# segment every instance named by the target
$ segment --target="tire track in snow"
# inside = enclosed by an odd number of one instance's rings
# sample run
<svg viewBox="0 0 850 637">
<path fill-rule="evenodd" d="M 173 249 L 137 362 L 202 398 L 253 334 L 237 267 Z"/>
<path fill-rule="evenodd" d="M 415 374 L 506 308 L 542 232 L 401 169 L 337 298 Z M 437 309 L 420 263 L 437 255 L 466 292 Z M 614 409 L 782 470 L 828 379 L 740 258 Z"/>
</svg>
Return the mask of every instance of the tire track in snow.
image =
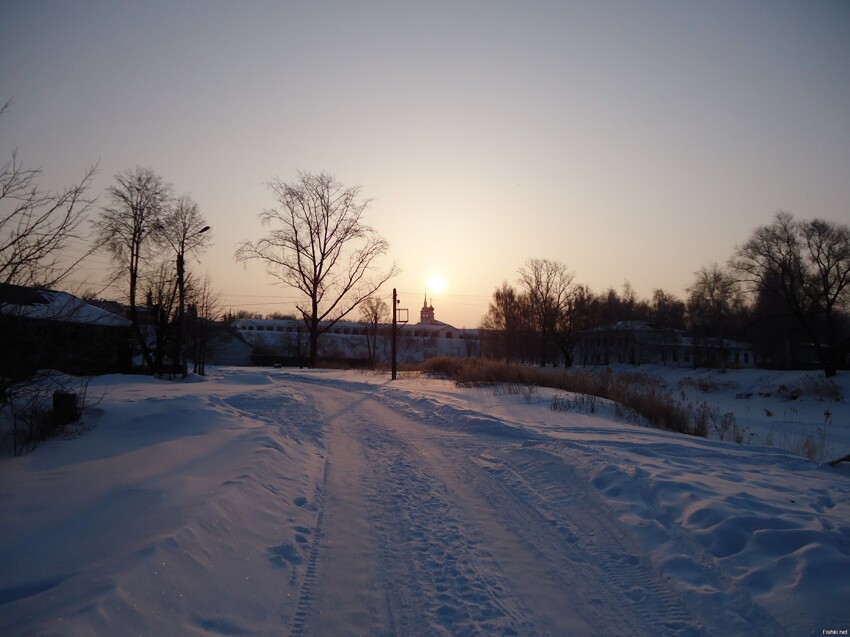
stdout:
<svg viewBox="0 0 850 637">
<path fill-rule="evenodd" d="M 659 599 L 663 600 L 661 611 L 655 613 L 661 623 L 672 628 L 674 633 L 723 635 L 733 633 L 745 633 L 755 635 L 781 635 L 786 633 L 772 616 L 754 602 L 749 595 L 705 560 L 696 557 L 691 566 L 701 570 L 698 576 L 689 571 L 688 577 L 701 577 L 705 584 L 718 592 L 710 598 L 679 593 L 665 577 L 653 567 L 650 556 L 632 538 L 603 501 L 595 494 L 586 477 L 571 467 L 566 459 L 549 453 L 549 461 L 531 462 L 527 456 L 546 452 L 537 447 L 545 441 L 530 438 L 524 445 L 502 444 L 503 453 L 498 452 L 497 439 L 491 438 L 495 455 L 489 467 L 491 472 L 523 506 L 528 504 L 552 524 L 557 525 L 566 540 L 573 544 L 581 539 L 585 550 L 592 554 L 598 551 L 599 560 L 594 561 L 605 578 L 620 582 L 629 607 L 633 607 L 637 615 L 647 616 L 647 604 Z M 439 411 L 416 409 L 386 393 L 378 393 L 376 398 L 424 424 L 444 430 L 466 431 L 466 410 L 439 404 Z M 690 542 L 681 528 L 662 516 L 656 521 L 671 535 L 672 541 L 688 555 L 700 555 L 701 551 Z M 607 536 L 625 540 L 628 551 L 622 553 L 622 547 L 615 546 L 612 555 L 618 555 L 620 560 L 605 560 Z M 478 434 L 469 446 L 468 458 L 474 458 L 487 438 Z M 583 445 L 569 444 L 599 462 L 603 459 Z M 654 512 L 661 509 L 651 502 L 638 483 L 638 490 Z M 671 605 L 677 611 L 665 618 L 664 605 Z M 500 495 L 492 500 L 498 503 Z"/>
<path fill-rule="evenodd" d="M 664 623 L 673 629 L 675 634 L 686 634 L 686 630 L 695 630 L 693 617 L 698 617 L 701 625 L 701 634 L 722 635 L 730 634 L 781 635 L 786 633 L 775 619 L 758 606 L 731 581 L 726 581 L 722 574 L 703 565 L 704 585 L 715 588 L 720 599 L 720 609 L 693 608 L 651 564 L 648 557 L 639 558 L 640 550 L 593 492 L 585 478 L 568 463 L 566 458 L 535 446 L 516 450 L 501 456 L 501 465 L 496 469 L 505 485 L 544 512 L 564 535 L 577 545 L 616 558 L 595 562 L 611 581 L 619 581 L 636 612 L 651 618 L 668 618 Z M 677 534 L 675 527 L 667 532 Z M 651 510 L 661 510 L 656 504 Z"/>
<path fill-rule="evenodd" d="M 475 468 L 462 466 L 467 479 L 476 483 L 483 496 L 502 509 L 507 524 L 545 559 L 555 566 L 562 585 L 577 591 L 585 597 L 577 602 L 584 617 L 602 634 L 693 636 L 705 635 L 705 631 L 687 610 L 678 595 L 640 558 L 641 554 L 598 503 L 592 500 L 575 480 L 565 478 L 561 465 L 555 468 L 530 460 L 525 448 L 518 452 L 519 462 L 509 453 L 493 453 Z M 613 608 L 620 609 L 615 615 L 609 611 Z"/>
<path fill-rule="evenodd" d="M 502 584 L 503 577 L 492 557 L 466 529 L 452 497 L 443 484 L 405 442 L 388 431 L 363 424 L 361 430 L 367 458 L 373 469 L 371 484 L 364 485 L 375 510 L 375 529 L 381 549 L 381 566 L 384 573 L 388 620 L 391 635 L 537 635 L 531 625 L 505 604 L 507 594 Z"/>
<path fill-rule="evenodd" d="M 681 598 L 664 579 L 656 573 L 638 548 L 616 523 L 600 501 L 589 497 L 589 486 L 578 479 L 564 480 L 564 473 L 552 472 L 552 467 L 529 459 L 535 447 L 500 437 L 454 434 L 466 427 L 455 427 L 454 433 L 442 428 L 434 431 L 434 415 L 406 410 L 407 415 L 417 420 L 424 416 L 424 422 L 435 435 L 429 436 L 431 443 L 439 446 L 449 460 L 441 469 L 456 474 L 455 484 L 469 484 L 491 506 L 499 523 L 516 536 L 539 564 L 548 564 L 550 569 L 535 572 L 554 586 L 576 594 L 561 601 L 563 614 L 578 616 L 592 628 L 577 626 L 574 632 L 594 635 L 701 636 L 706 634 L 700 622 L 687 610 Z M 483 457 L 493 461 L 475 461 Z"/>
<path fill-rule="evenodd" d="M 307 628 L 307 620 L 313 601 L 316 582 L 318 556 L 319 556 L 325 510 L 324 495 L 327 485 L 330 462 L 326 459 L 323 472 L 322 481 L 316 490 L 315 502 L 317 506 L 315 522 L 313 529 L 312 538 L 306 564 L 303 580 L 293 616 L 290 637 L 303 637 Z M 292 578 L 296 578 L 296 573 L 293 569 Z"/>
<path fill-rule="evenodd" d="M 539 446 L 424 426 L 367 398 L 352 401 L 353 392 L 322 388 L 322 396 L 340 422 L 330 424 L 327 436 L 357 459 L 339 456 L 349 466 L 330 482 L 338 484 L 349 469 L 357 471 L 357 485 L 342 490 L 369 521 L 370 560 L 378 575 L 371 580 L 381 598 L 369 597 L 368 615 L 359 626 L 371 621 L 371 636 L 422 635 L 627 635 L 700 637 L 709 634 L 701 617 L 696 618 L 596 494 L 584 474 L 565 464 L 568 460 Z M 333 612 L 334 598 L 341 588 L 315 605 L 313 583 L 305 582 L 298 609 L 303 611 L 291 634 L 300 637 L 313 634 L 306 619 L 310 612 Z M 333 508 L 334 521 L 328 529 L 340 536 L 352 506 L 342 515 Z M 330 554 L 317 562 L 339 562 Z M 541 603 L 534 598 L 548 594 L 547 600 Z M 346 550 L 337 543 L 330 552 Z M 561 629 L 572 622 L 577 630 Z M 322 548 L 314 537 L 315 553 Z"/>
<path fill-rule="evenodd" d="M 289 570 L 288 586 L 299 591 L 294 601 L 288 592 L 280 608 L 270 616 L 278 619 L 264 634 L 285 634 L 288 628 L 290 637 L 303 637 L 308 631 L 308 621 L 315 597 L 317 580 L 317 565 L 323 533 L 325 502 L 330 465 L 325 452 L 320 471 L 312 474 L 314 481 L 312 501 L 302 495 L 293 498 L 291 503 L 312 514 L 312 524 L 305 525 L 285 526 L 285 532 L 296 531 L 295 545 L 287 539 L 281 544 L 269 547 L 270 561 L 277 567 L 286 566 Z M 292 458 L 282 443 L 291 441 L 297 444 L 322 449 L 326 447 L 321 428 L 316 424 L 321 421 L 313 395 L 293 390 L 276 382 L 273 388 L 232 395 L 220 400 L 221 404 L 250 419 L 266 424 L 271 429 L 265 433 L 256 433 L 262 446 L 278 450 L 289 464 Z M 272 485 L 262 484 L 273 497 L 281 495 L 279 489 Z M 304 539 L 305 535 L 312 535 L 308 547 Z M 297 476 L 306 481 L 308 473 Z M 302 559 L 301 552 L 306 549 L 306 556 Z M 292 481 L 295 477 L 290 475 L 285 478 Z M 247 473 L 243 478 L 251 479 Z"/>
</svg>

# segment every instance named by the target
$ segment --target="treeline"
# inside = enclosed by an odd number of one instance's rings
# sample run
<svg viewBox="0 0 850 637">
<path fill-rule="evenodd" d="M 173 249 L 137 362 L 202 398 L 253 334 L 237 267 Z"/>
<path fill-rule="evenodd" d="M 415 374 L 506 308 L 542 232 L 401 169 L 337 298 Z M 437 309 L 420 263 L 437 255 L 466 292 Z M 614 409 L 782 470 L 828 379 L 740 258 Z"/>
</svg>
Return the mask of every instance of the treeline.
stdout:
<svg viewBox="0 0 850 637">
<path fill-rule="evenodd" d="M 678 330 L 691 336 L 717 339 L 721 343 L 737 339 L 751 344 L 762 365 L 782 367 L 801 364 L 811 352 L 828 377 L 846 365 L 850 332 L 850 229 L 845 225 L 822 220 L 798 221 L 786 213 L 778 213 L 770 224 L 757 228 L 743 245 L 737 247 L 726 265 L 712 264 L 697 271 L 684 300 L 662 289 L 655 289 L 650 298 L 639 298 L 628 281 L 619 291 L 612 287 L 598 294 L 574 280 L 576 276 L 564 264 L 546 259 L 530 259 L 518 270 L 517 286 L 505 282 L 495 290 L 486 315 L 481 321 L 483 355 L 508 361 L 574 365 L 575 352 L 581 333 L 620 322 L 643 321 L 663 330 Z"/>
</svg>

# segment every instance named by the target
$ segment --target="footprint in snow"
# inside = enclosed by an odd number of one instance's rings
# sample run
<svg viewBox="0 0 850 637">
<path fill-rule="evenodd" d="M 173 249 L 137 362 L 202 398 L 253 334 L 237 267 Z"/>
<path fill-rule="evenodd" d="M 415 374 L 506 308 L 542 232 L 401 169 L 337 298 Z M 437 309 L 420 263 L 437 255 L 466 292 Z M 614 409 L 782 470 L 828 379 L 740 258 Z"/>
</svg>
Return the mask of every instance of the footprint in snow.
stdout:
<svg viewBox="0 0 850 637">
<path fill-rule="evenodd" d="M 302 496 L 298 496 L 291 501 L 297 506 L 301 507 L 307 510 L 314 511 L 318 510 L 318 506 L 314 503 L 309 502 L 307 498 Z"/>
<path fill-rule="evenodd" d="M 296 546 L 289 543 L 286 543 L 268 548 L 269 557 L 269 561 L 276 567 L 281 568 L 287 565 L 285 564 L 297 565 L 301 563 L 302 559 Z"/>
</svg>

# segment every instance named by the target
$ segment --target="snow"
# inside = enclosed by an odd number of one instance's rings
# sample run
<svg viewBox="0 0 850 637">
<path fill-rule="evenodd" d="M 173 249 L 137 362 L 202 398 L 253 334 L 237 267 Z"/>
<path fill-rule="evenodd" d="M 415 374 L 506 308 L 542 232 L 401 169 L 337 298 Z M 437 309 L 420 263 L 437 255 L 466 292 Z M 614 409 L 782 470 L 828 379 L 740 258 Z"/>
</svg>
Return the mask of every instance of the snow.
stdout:
<svg viewBox="0 0 850 637">
<path fill-rule="evenodd" d="M 825 458 L 850 453 L 850 375 L 842 373 L 830 388 L 807 372 L 644 370 L 664 380 L 685 403 L 734 415 L 746 443 L 682 436 L 618 418 L 606 401 L 565 411 L 552 410 L 552 401 L 569 397 L 549 389 L 459 388 L 452 383 L 411 374 L 391 383 L 385 373 L 221 367 L 207 377 L 178 383 L 120 374 L 95 378 L 87 391 L 101 400 L 85 414 L 87 429 L 74 438 L 50 441 L 24 457 L 0 459 L 0 635 L 329 635 L 541 635 L 546 634 L 805 635 L 850 629 L 850 465 L 831 466 L 800 456 L 801 442 L 814 434 Z"/>
<path fill-rule="evenodd" d="M 0 304 L 0 314 L 10 314 L 16 316 L 24 316 L 29 318 L 98 325 L 128 327 L 132 324 L 129 320 L 92 305 L 79 298 L 64 292 L 57 291 L 39 290 L 38 294 L 44 302 L 27 305 Z"/>
</svg>

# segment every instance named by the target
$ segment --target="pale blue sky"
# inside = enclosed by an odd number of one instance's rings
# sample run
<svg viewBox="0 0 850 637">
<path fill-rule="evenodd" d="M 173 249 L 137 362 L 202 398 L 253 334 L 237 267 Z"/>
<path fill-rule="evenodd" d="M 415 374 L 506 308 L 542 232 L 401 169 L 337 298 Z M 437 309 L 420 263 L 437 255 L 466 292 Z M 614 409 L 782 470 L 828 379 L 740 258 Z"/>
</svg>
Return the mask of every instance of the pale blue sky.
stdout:
<svg viewBox="0 0 850 637">
<path fill-rule="evenodd" d="M 297 170 L 327 171 L 375 200 L 366 219 L 392 243 L 392 255 L 405 272 L 393 282 L 416 317 L 428 276 L 439 271 L 449 281 L 446 291 L 434 297 L 438 318 L 459 326 L 476 327 L 494 288 L 531 257 L 562 261 L 596 292 L 629 280 L 642 297 L 658 286 L 682 297 L 697 268 L 728 258 L 734 247 L 781 208 L 801 217 L 850 222 L 850 2 L 721 2 L 98 2 L 1 0 L 0 5 L 0 102 L 13 97 L 13 109 L 0 123 L 0 151 L 7 157 L 15 147 L 25 163 L 43 166 L 48 185 L 68 183 L 99 159 L 98 192 L 111 182 L 113 174 L 136 165 L 151 166 L 181 192 L 191 193 L 212 225 L 215 243 L 198 268 L 211 274 L 226 303 L 267 311 L 282 309 L 291 292 L 272 285 L 260 267 L 234 264 L 235 243 L 261 236 L 257 213 L 274 203 L 264 183 L 271 178 L 294 179 Z"/>
</svg>

